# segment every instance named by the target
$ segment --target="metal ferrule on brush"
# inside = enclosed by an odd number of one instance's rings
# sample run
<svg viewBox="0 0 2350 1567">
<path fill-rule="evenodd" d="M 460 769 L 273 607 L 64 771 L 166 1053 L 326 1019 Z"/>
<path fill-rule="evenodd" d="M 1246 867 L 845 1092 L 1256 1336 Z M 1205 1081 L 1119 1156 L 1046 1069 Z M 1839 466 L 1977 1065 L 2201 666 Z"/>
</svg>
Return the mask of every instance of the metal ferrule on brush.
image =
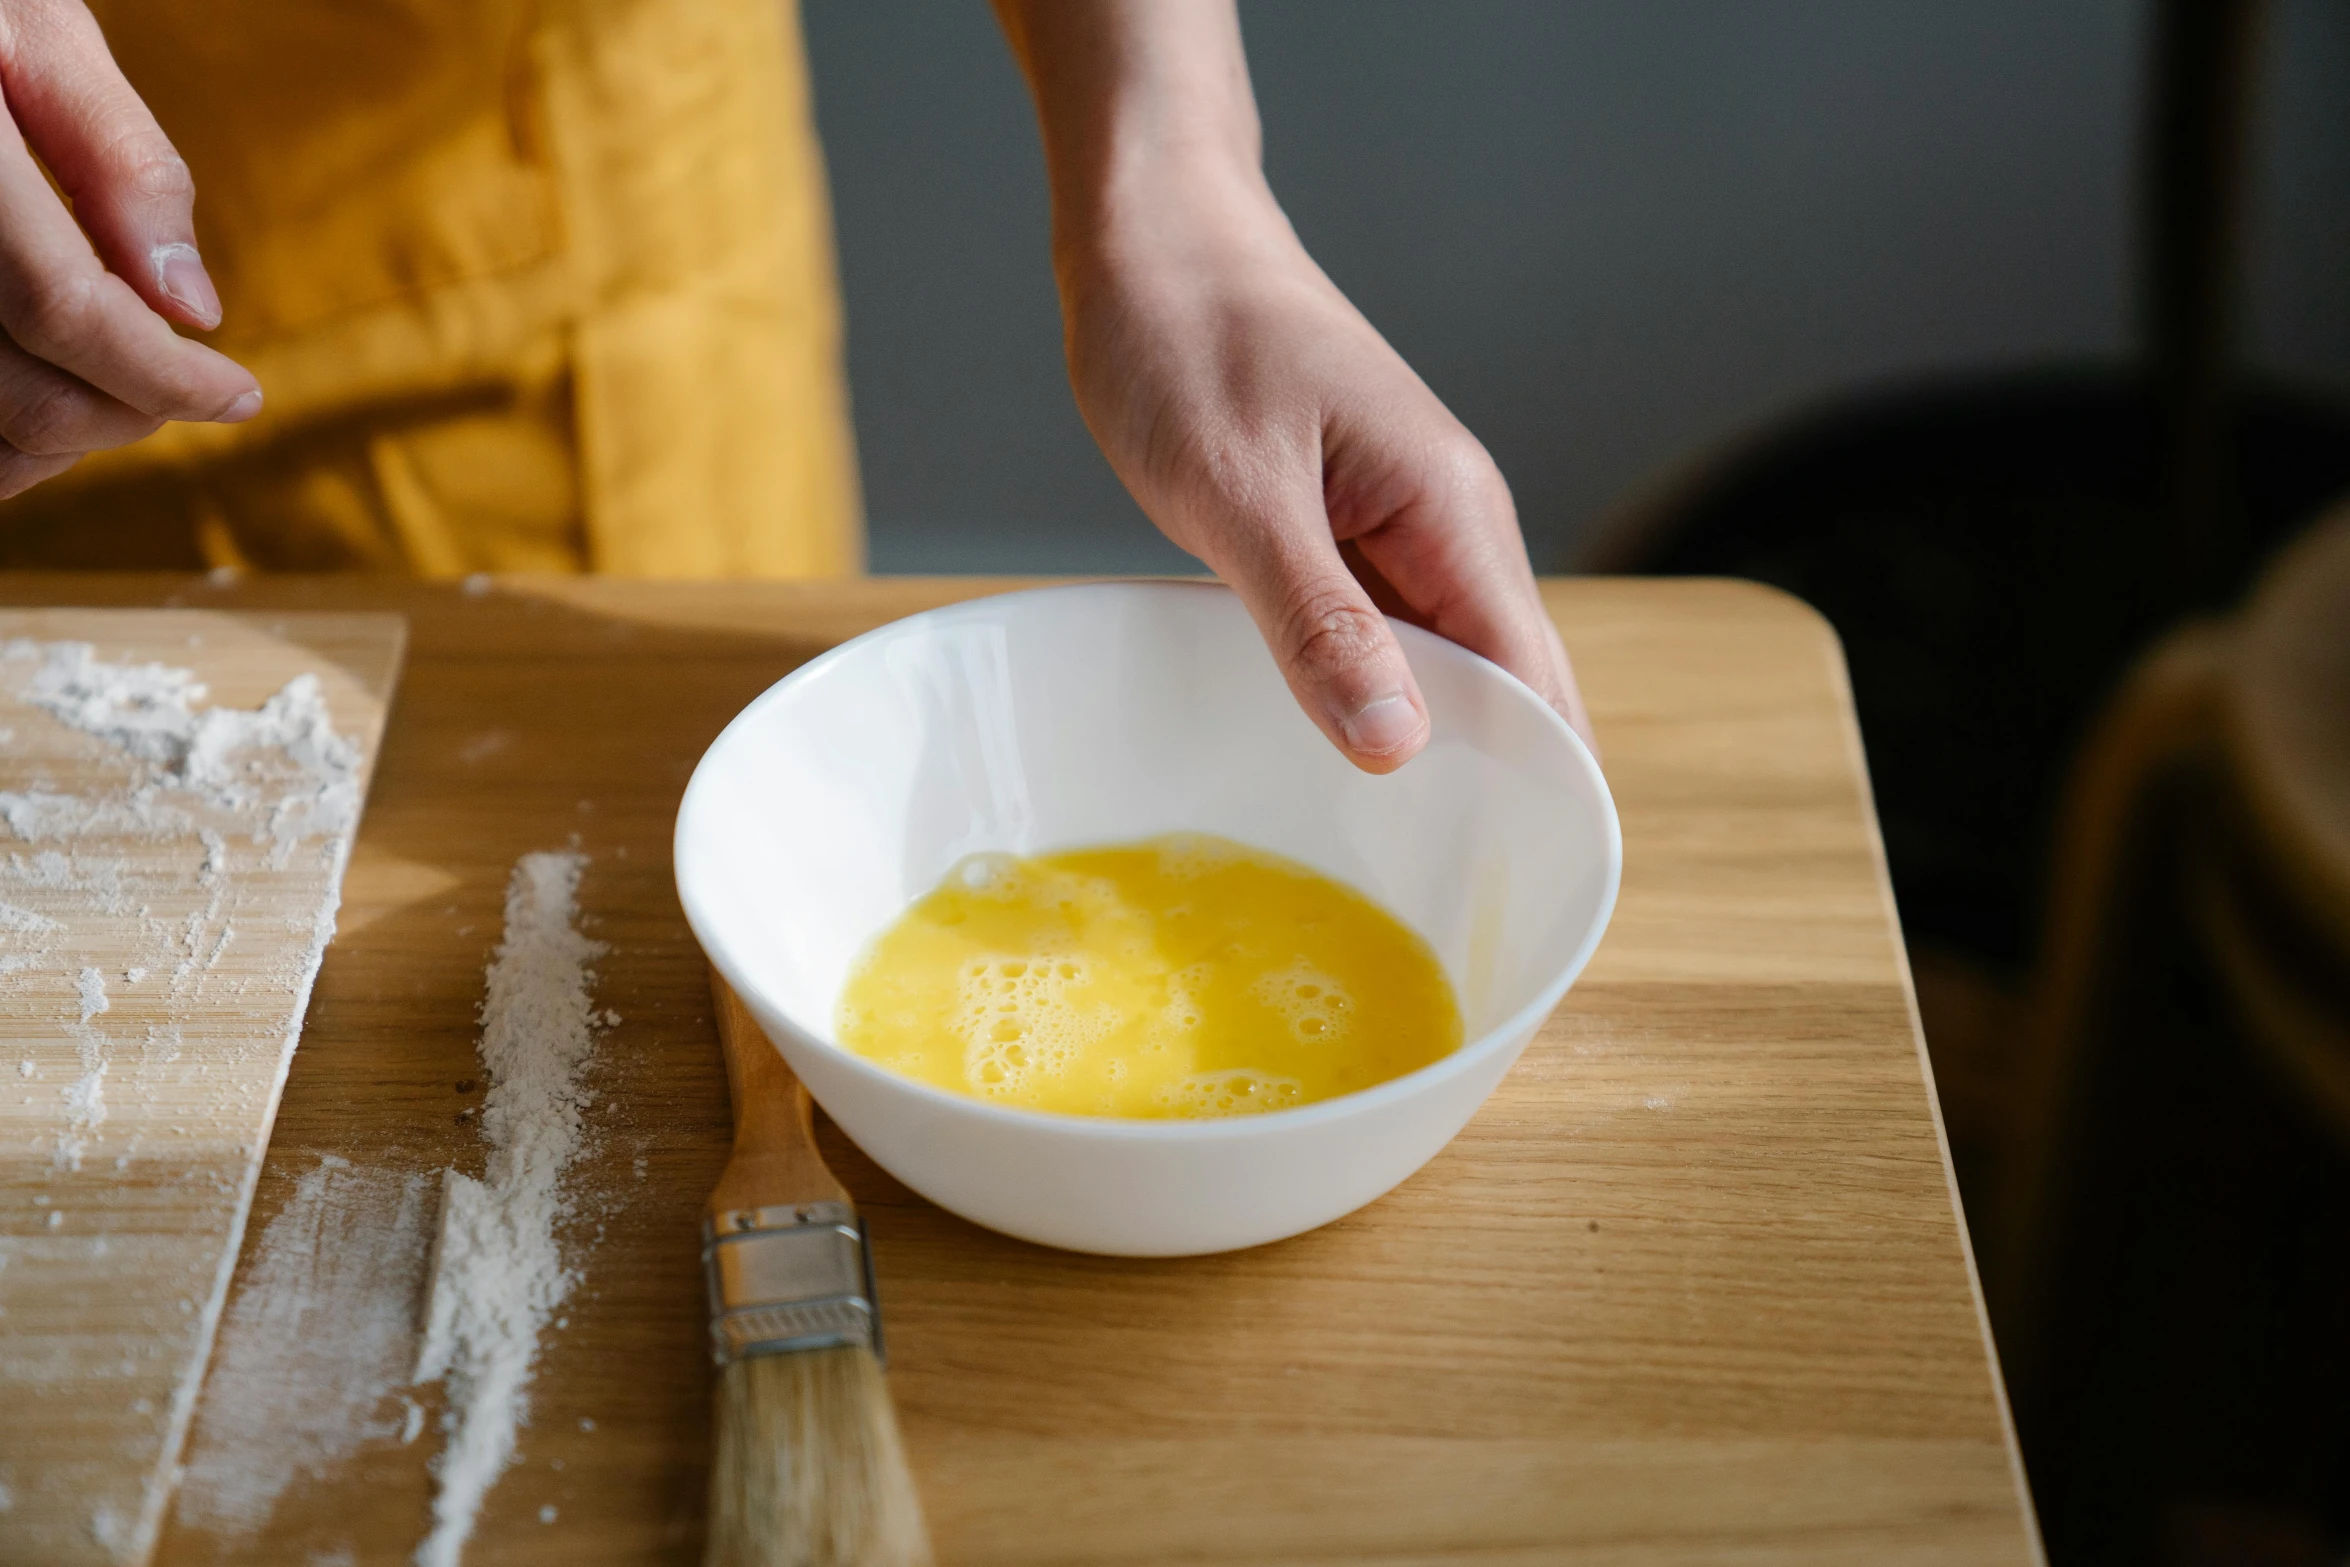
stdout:
<svg viewBox="0 0 2350 1567">
<path fill-rule="evenodd" d="M 748 1357 L 845 1346 L 867 1347 L 880 1359 L 883 1351 L 870 1249 L 859 1217 L 846 1203 L 822 1203 L 729 1210 L 705 1221 L 704 1261 L 711 1302 L 714 1359 L 720 1365 Z"/>
</svg>

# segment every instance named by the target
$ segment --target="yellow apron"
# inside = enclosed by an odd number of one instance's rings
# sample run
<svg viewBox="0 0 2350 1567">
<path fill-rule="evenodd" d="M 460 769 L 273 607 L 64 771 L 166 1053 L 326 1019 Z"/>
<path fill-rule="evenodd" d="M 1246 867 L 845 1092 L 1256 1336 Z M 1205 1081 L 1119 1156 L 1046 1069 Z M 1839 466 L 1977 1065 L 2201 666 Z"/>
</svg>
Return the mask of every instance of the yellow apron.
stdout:
<svg viewBox="0 0 2350 1567">
<path fill-rule="evenodd" d="M 0 508 L 0 564 L 368 569 L 446 576 L 481 570 L 557 569 L 651 576 L 814 576 L 857 571 L 862 539 L 825 186 L 791 0 L 99 0 L 93 5 L 120 63 L 194 170 L 199 244 L 223 300 L 224 326 L 208 340 L 259 376 L 266 410 L 245 426 L 173 425 L 137 445 L 96 456 Z"/>
</svg>

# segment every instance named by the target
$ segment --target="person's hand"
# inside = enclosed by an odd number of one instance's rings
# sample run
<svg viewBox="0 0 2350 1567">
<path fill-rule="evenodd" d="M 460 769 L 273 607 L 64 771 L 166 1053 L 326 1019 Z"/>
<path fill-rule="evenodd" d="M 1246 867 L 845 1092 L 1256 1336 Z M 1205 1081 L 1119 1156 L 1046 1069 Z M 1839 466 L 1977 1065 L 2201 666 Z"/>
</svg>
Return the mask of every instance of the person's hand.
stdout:
<svg viewBox="0 0 2350 1567">
<path fill-rule="evenodd" d="M 1085 419 L 1119 476 L 1155 524 L 1232 586 L 1247 605 L 1304 710 L 1357 765 L 1381 773 L 1404 764 L 1428 739 L 1428 712 L 1386 615 L 1424 626 L 1501 664 L 1592 738 L 1565 651 L 1537 593 L 1507 487 L 1488 454 L 1307 257 L 1260 174 L 1257 122 L 1231 0 L 996 0 L 1036 97 L 1054 189 L 1054 250 L 1073 385 Z"/>
<path fill-rule="evenodd" d="M 1418 751 L 1430 732 L 1424 703 L 1385 614 L 1428 628 L 1507 668 L 1591 738 L 1566 653 L 1537 593 L 1507 484 L 1483 448 L 1309 259 L 1260 182 L 1181 176 L 1154 185 L 1156 199 L 1114 238 L 1095 233 L 1063 252 L 1060 269 L 1073 385 L 1086 421 L 1126 486 L 1162 531 L 1230 583 L 1248 606 L 1303 709 L 1358 766 L 1388 772 Z"/>
<path fill-rule="evenodd" d="M 196 251 L 192 222 L 193 186 L 186 166 L 114 63 L 98 27 L 80 0 L 0 0 L 0 91 L 15 134 L 0 129 L 0 422 L 0 498 L 14 495 L 70 467 L 82 454 L 139 440 L 168 420 L 242 421 L 258 412 L 263 398 L 253 377 L 227 357 L 174 333 L 171 322 L 206 330 L 218 324 L 220 303 Z M 70 211 L 41 172 L 44 164 L 72 205 Z"/>
</svg>

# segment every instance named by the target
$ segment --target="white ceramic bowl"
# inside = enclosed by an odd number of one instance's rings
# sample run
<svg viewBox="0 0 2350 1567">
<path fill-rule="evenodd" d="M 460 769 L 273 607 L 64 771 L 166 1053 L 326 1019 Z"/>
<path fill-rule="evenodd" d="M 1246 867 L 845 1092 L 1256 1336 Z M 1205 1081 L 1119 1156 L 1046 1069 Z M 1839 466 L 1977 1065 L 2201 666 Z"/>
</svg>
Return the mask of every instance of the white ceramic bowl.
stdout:
<svg viewBox="0 0 2350 1567">
<path fill-rule="evenodd" d="M 1599 943 L 1617 894 L 1622 844 L 1610 793 L 1587 750 L 1550 708 L 1500 668 L 1433 635 L 1398 627 L 1434 721 L 1427 750 L 1386 778 L 1357 772 L 1302 715 L 1237 598 L 1213 584 L 1127 583 L 1050 588 L 973 601 L 893 623 L 819 657 L 757 698 L 710 747 L 686 790 L 674 840 L 677 887 L 695 935 L 816 1099 L 862 1149 L 917 1193 L 981 1225 L 1052 1246 L 1128 1256 L 1207 1253 L 1269 1242 L 1321 1225 L 1377 1198 L 1416 1171 L 1469 1121 Z M 1065 1116 L 1000 1107 L 912 1082 L 838 1048 L 832 1020 L 847 970 L 866 942 L 970 852 L 1027 854 L 1175 832 L 1213 832 L 1294 858 L 1367 892 L 1433 944 L 1462 1000 L 1467 1043 L 1443 1060 L 1374 1088 L 1283 1112 L 1202 1122 Z"/>
</svg>

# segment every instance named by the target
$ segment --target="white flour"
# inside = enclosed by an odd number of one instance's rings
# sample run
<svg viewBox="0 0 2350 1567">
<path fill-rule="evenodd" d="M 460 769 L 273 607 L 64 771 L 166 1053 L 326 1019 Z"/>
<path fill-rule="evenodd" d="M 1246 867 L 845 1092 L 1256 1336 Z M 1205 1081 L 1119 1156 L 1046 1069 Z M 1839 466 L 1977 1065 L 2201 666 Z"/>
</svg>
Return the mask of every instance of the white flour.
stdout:
<svg viewBox="0 0 2350 1567">
<path fill-rule="evenodd" d="M 10 643 L 7 653 L 39 651 L 43 664 L 22 689 L 23 699 L 74 726 L 162 767 L 171 781 L 195 789 L 217 803 L 233 806 L 266 800 L 275 811 L 291 805 L 355 806 L 359 749 L 350 739 L 334 734 L 317 675 L 302 673 L 254 711 L 212 705 L 197 711 L 208 690 L 190 671 L 159 665 L 113 665 L 97 662 L 91 644 L 66 642 L 43 644 Z M 300 788 L 267 787 L 295 780 Z M 258 750 L 281 759 L 274 767 Z"/>
<path fill-rule="evenodd" d="M 110 1002 L 106 993 L 103 974 L 97 968 L 84 966 L 77 977 L 77 998 L 79 1003 L 81 1024 L 88 1024 L 93 1017 L 110 1009 Z"/>
<path fill-rule="evenodd" d="M 79 1171 L 90 1135 L 105 1121 L 104 1080 L 109 1063 L 106 1036 L 92 1025 L 93 1018 L 111 1009 L 102 974 L 96 967 L 82 967 L 76 985 L 80 1021 L 67 1026 L 67 1032 L 75 1039 L 80 1073 L 60 1094 L 67 1111 L 67 1130 L 57 1140 L 54 1163 L 59 1170 Z"/>
<path fill-rule="evenodd" d="M 425 1277 L 434 1184 L 427 1175 L 356 1168 L 331 1155 L 299 1181 L 287 1204 L 264 1228 L 247 1278 L 223 1323 L 178 1508 L 183 1523 L 225 1534 L 249 1534 L 265 1525 L 280 1495 L 298 1475 L 323 1476 L 365 1443 L 398 1434 L 415 1408 L 399 1397 L 414 1359 L 416 1310 Z"/>
<path fill-rule="evenodd" d="M 90 643 L 14 641 L 0 647 L 0 659 L 39 658 L 39 666 L 21 688 L 22 700 L 155 766 L 155 773 L 125 799 L 91 800 L 36 791 L 0 794 L 0 818 L 25 840 L 70 836 L 100 826 L 117 826 L 124 814 L 149 831 L 185 830 L 189 818 L 157 799 L 158 785 L 187 789 L 215 806 L 256 814 L 253 839 L 273 845 L 272 866 L 282 869 L 294 844 L 304 837 L 341 834 L 355 823 L 359 799 L 359 746 L 333 731 L 319 679 L 308 673 L 297 676 L 259 708 L 201 707 L 208 690 L 190 671 L 156 664 L 109 664 L 98 661 Z"/>
<path fill-rule="evenodd" d="M 35 935 L 60 931 L 63 927 L 59 922 L 29 910 L 0 902 L 0 931 L 18 935 Z"/>
<path fill-rule="evenodd" d="M 0 641 L 0 658 L 18 700 L 108 744 L 123 758 L 121 784 L 105 791 L 59 793 L 35 778 L 25 788 L 0 791 L 0 829 L 27 844 L 61 844 L 0 858 L 0 981 L 35 984 L 44 973 L 72 972 L 75 916 L 138 920 L 140 962 L 123 975 L 133 985 L 168 961 L 173 1001 L 193 1001 L 236 936 L 228 827 L 267 851 L 255 869 L 284 870 L 298 844 L 314 838 L 337 872 L 357 820 L 361 752 L 355 742 L 334 733 L 316 675 L 298 675 L 255 710 L 203 705 L 207 690 L 191 671 L 163 665 L 101 662 L 87 642 Z M 76 1076 L 57 1093 L 60 1115 L 51 1157 L 60 1174 L 79 1171 L 94 1135 L 108 1118 L 106 1093 L 115 1048 L 98 1016 L 110 1010 L 102 973 L 84 965 L 72 991 L 75 1011 L 60 1023 L 76 1052 Z M 202 851 L 188 878 L 206 897 L 174 932 L 143 915 L 149 893 L 120 857 L 99 851 L 108 838 L 133 837 L 160 845 L 192 835 Z M 331 891 L 315 913 L 313 939 L 282 977 L 304 990 L 332 933 L 336 899 Z"/>
<path fill-rule="evenodd" d="M 593 1005 L 591 961 L 605 948 L 577 930 L 576 889 L 587 859 L 578 853 L 536 853 L 518 861 L 507 887 L 504 936 L 488 971 L 479 1049 L 491 1080 L 480 1120 L 491 1151 L 483 1180 L 447 1171 L 425 1336 L 415 1369 L 418 1382 L 447 1379 L 446 1447 L 436 1460 L 432 1530 L 414 1555 L 419 1567 L 456 1567 L 485 1495 L 513 1458 L 540 1334 L 577 1280 L 558 1249 L 557 1229 L 573 1208 L 562 1178 L 581 1146 L 587 1093 L 578 1081 L 601 1021 Z"/>
</svg>

